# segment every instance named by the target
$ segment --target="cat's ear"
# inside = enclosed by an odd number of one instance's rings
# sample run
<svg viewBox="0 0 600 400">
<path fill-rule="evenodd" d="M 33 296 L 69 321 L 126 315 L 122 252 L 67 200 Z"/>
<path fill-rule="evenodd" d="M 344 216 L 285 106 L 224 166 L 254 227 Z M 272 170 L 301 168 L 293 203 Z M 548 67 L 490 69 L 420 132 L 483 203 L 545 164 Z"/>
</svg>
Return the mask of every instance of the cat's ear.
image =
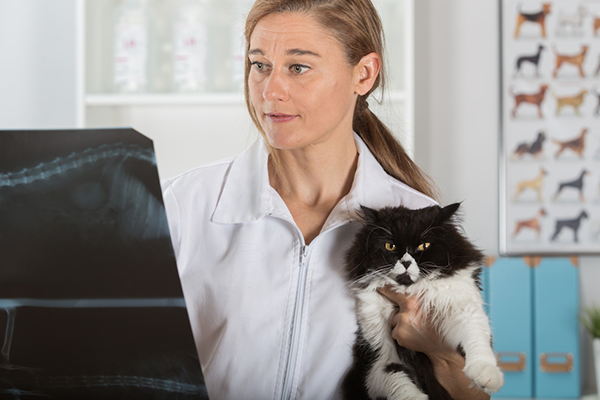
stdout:
<svg viewBox="0 0 600 400">
<path fill-rule="evenodd" d="M 378 214 L 377 210 L 372 209 L 368 207 L 361 205 L 361 209 L 360 214 L 361 218 L 365 224 L 372 224 L 377 222 L 379 218 L 378 219 Z"/>
<path fill-rule="evenodd" d="M 461 204 L 462 203 L 454 203 L 440 209 L 440 218 L 443 222 L 449 219 L 456 214 L 457 211 Z"/>
</svg>

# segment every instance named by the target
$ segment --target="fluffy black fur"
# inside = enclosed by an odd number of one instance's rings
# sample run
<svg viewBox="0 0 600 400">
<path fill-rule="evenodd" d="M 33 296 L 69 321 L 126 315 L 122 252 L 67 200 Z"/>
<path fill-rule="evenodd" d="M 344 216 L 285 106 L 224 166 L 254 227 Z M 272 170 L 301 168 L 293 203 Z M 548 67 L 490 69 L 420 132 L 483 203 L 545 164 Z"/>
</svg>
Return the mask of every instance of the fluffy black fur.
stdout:
<svg viewBox="0 0 600 400">
<path fill-rule="evenodd" d="M 458 226 L 457 213 L 460 203 L 455 203 L 445 207 L 431 206 L 416 210 L 410 209 L 403 206 L 387 207 L 377 210 L 362 206 L 362 216 L 364 227 L 358 232 L 352 245 L 347 252 L 346 261 L 348 276 L 351 281 L 356 281 L 373 270 L 384 269 L 395 263 L 407 251 L 416 259 L 423 275 L 436 271 L 446 277 L 483 260 L 483 254 L 463 235 Z M 425 252 L 418 252 L 416 248 L 424 242 L 431 243 L 431 248 Z M 390 252 L 385 250 L 385 242 L 396 243 L 396 251 Z"/>
<path fill-rule="evenodd" d="M 396 344 L 396 349 L 404 364 L 391 364 L 387 366 L 390 373 L 399 369 L 406 373 L 417 386 L 433 400 L 454 400 L 446 390 L 437 380 L 435 376 L 432 363 L 424 353 L 416 352 L 407 349 Z M 371 400 L 367 391 L 366 377 L 374 362 L 377 354 L 363 338 L 362 333 L 359 327 L 357 334 L 357 340 L 353 346 L 354 358 L 354 364 L 345 377 L 343 384 L 343 394 L 345 400 Z"/>
<path fill-rule="evenodd" d="M 412 210 L 402 206 L 385 208 L 378 210 L 362 207 L 362 215 L 364 226 L 357 234 L 346 256 L 347 273 L 352 286 L 358 290 L 367 288 L 370 282 L 364 278 L 379 273 L 385 274 L 391 270 L 399 259 L 407 252 L 416 260 L 422 278 L 435 272 L 439 275 L 438 280 L 453 276 L 457 271 L 483 263 L 483 255 L 461 232 L 455 216 L 460 204 L 456 203 L 446 207 L 432 206 L 417 210 Z M 392 373 L 398 370 L 404 371 L 423 393 L 436 400 L 452 400 L 451 396 L 439 383 L 435 377 L 431 362 L 425 354 L 409 350 L 396 344 L 396 349 L 402 364 L 391 364 L 386 367 L 386 372 Z M 353 350 L 354 354 L 354 362 L 343 383 L 344 398 L 350 400 L 368 399 L 366 377 L 378 356 L 379 349 L 374 348 L 365 340 L 361 326 L 359 328 Z M 396 276 L 396 284 L 409 287 L 412 283 L 406 276 Z M 394 251 L 385 250 L 385 243 L 393 243 L 396 247 Z M 430 243 L 428 251 L 419 251 L 419 246 L 424 243 Z M 478 287 L 480 269 L 476 269 L 473 278 Z"/>
</svg>

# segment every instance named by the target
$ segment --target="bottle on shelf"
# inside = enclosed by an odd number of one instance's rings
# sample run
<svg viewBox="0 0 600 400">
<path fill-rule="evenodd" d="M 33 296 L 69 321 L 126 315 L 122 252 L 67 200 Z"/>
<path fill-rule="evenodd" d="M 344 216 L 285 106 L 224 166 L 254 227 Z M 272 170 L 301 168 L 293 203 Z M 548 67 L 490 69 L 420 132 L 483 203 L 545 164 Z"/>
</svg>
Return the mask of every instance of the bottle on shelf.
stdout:
<svg viewBox="0 0 600 400">
<path fill-rule="evenodd" d="M 150 54 L 150 26 L 151 20 L 148 0 L 123 0 L 118 3 L 114 13 L 114 43 L 113 66 L 113 83 L 115 92 L 128 93 L 139 93 L 147 91 L 149 87 Z"/>
<path fill-rule="evenodd" d="M 174 11 L 173 34 L 173 92 L 202 92 L 208 90 L 208 45 L 210 4 L 208 0 L 178 0 Z"/>
</svg>

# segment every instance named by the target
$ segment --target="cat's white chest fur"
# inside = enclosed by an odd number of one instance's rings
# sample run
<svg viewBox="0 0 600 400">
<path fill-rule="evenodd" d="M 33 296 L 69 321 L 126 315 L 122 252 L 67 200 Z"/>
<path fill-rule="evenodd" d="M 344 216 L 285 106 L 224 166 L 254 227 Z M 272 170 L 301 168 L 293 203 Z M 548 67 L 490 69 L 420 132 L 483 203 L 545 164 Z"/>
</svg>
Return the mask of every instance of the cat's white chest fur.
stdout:
<svg viewBox="0 0 600 400">
<path fill-rule="evenodd" d="M 464 372 L 477 386 L 488 393 L 496 392 L 503 385 L 503 376 L 499 369 L 491 347 L 491 333 L 488 319 L 482 307 L 483 301 L 474 279 L 477 267 L 471 267 L 460 270 L 450 277 L 442 277 L 438 274 L 434 273 L 425 277 L 421 275 L 414 259 L 407 252 L 385 276 L 373 274 L 367 286 L 356 290 L 358 319 L 364 338 L 377 352 L 377 357 L 367 377 L 370 398 L 384 397 L 391 399 L 428 399 L 403 372 L 390 373 L 387 367 L 391 364 L 400 362 L 391 333 L 391 319 L 398 308 L 376 290 L 386 285 L 396 291 L 419 299 L 421 311 L 425 315 L 431 315 L 432 321 L 450 346 L 456 349 L 460 347 L 464 350 L 466 363 Z M 397 279 L 401 281 L 408 278 L 414 283 L 407 285 L 396 284 Z"/>
</svg>

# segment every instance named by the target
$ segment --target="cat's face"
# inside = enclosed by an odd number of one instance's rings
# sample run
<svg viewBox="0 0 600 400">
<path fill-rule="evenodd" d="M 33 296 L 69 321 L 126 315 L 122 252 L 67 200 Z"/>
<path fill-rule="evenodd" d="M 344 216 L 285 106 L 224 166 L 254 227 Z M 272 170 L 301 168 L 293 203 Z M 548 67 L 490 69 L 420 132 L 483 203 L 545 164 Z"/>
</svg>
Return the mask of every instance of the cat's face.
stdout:
<svg viewBox="0 0 600 400">
<path fill-rule="evenodd" d="M 468 266 L 481 261 L 482 255 L 461 233 L 456 223 L 452 218 L 459 206 L 458 203 L 444 207 L 434 206 L 412 211 L 404 207 L 396 207 L 374 210 L 364 207 L 362 211 L 365 225 L 357 235 L 354 243 L 347 254 L 347 263 L 351 280 L 361 286 L 369 285 L 373 279 L 380 278 L 404 286 L 409 286 L 426 277 L 447 277 Z"/>
</svg>

